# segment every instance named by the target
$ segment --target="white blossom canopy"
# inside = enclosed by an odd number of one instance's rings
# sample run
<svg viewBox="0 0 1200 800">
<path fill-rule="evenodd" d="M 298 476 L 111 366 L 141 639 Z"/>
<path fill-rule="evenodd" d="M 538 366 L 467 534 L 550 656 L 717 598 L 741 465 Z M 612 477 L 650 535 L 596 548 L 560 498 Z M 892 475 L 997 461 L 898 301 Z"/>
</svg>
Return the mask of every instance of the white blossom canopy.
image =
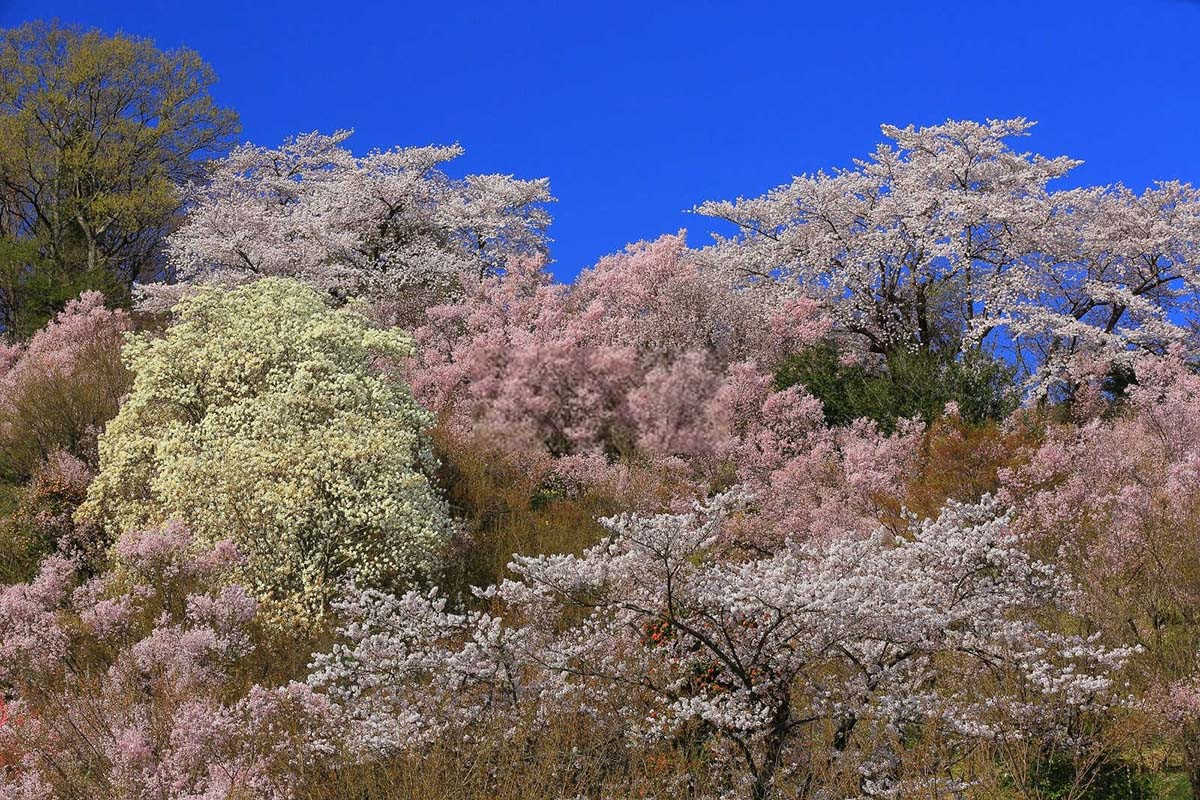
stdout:
<svg viewBox="0 0 1200 800">
<path fill-rule="evenodd" d="M 264 277 L 293 277 L 326 292 L 338 303 L 361 298 L 381 308 L 402 313 L 451 294 L 464 278 L 496 271 L 511 255 L 544 253 L 550 217 L 543 205 L 552 201 L 547 180 L 522 180 L 495 174 L 450 178 L 441 167 L 464 152 L 459 145 L 395 148 L 358 157 L 342 146 L 352 132 L 343 130 L 330 135 L 311 133 L 292 137 L 276 149 L 245 144 L 212 165 L 207 184 L 191 186 L 191 206 L 183 226 L 168 239 L 168 255 L 176 286 L 142 286 L 143 305 L 151 309 L 169 306 L 188 286 L 200 283 L 236 284 Z"/>
<path fill-rule="evenodd" d="M 703 250 L 708 259 L 751 280 L 790 280 L 831 301 L 840 330 L 861 337 L 872 351 L 883 352 L 898 346 L 939 347 L 966 341 L 1009 348 L 1042 390 L 1071 367 L 1080 353 L 1112 363 L 1125 361 L 1139 350 L 1158 351 L 1189 336 L 1200 279 L 1200 194 L 1187 183 L 1160 183 L 1139 195 L 1120 185 L 1054 191 L 1047 186 L 1082 162 L 1013 151 L 1006 140 L 1027 134 L 1034 123 L 1016 118 L 984 122 L 952 121 L 925 128 L 882 126 L 894 145 L 881 144 L 868 159 L 856 160 L 852 168 L 801 176 L 758 197 L 702 203 L 695 212 L 734 223 L 741 230 Z"/>
</svg>

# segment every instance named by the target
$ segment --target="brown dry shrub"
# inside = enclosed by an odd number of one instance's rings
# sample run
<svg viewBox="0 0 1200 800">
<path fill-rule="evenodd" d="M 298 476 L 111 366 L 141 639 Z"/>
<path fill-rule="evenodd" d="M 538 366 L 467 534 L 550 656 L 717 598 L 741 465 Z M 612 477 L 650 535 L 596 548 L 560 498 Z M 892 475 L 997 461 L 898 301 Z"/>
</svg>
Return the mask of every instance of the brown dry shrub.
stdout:
<svg viewBox="0 0 1200 800">
<path fill-rule="evenodd" d="M 704 749 L 667 743 L 630 747 L 622 731 L 602 728 L 584 714 L 539 725 L 528 723 L 512 729 L 494 729 L 477 736 L 470 742 L 441 742 L 419 752 L 362 765 L 341 767 L 307 781 L 300 800 L 547 800 L 570 798 L 677 798 L 718 796 L 722 787 L 713 785 L 709 767 L 698 762 L 705 757 Z"/>
<path fill-rule="evenodd" d="M 85 498 L 88 484 L 94 475 L 87 465 L 67 452 L 59 450 L 54 452 L 34 471 L 32 480 L 25 486 L 6 485 L 7 509 L 0 508 L 0 549 L 5 554 L 0 560 L 0 584 L 23 582 L 32 578 L 42 557 L 57 550 L 79 558 L 82 567 L 93 572 L 102 564 L 107 543 L 96 526 L 76 523 L 73 518 L 75 510 Z"/>
<path fill-rule="evenodd" d="M 443 423 L 432 431 L 440 463 L 437 481 L 461 526 L 452 544 L 441 586 L 452 596 L 472 586 L 486 586 L 503 578 L 514 554 L 579 552 L 607 535 L 597 518 L 633 509 L 651 511 L 667 508 L 672 499 L 688 491 L 675 477 L 638 463 L 626 463 L 621 482 L 566 485 L 556 477 L 553 460 L 548 454 L 512 449 L 481 432 L 460 433 Z"/>
<path fill-rule="evenodd" d="M 1044 429 L 1044 421 L 1036 411 L 1016 413 L 1003 423 L 991 421 L 981 424 L 971 423 L 957 416 L 939 418 L 929 427 L 923 440 L 916 470 L 901 495 L 903 506 L 920 517 L 934 518 L 947 501 L 975 502 L 985 493 L 995 493 L 1000 487 L 999 473 L 1001 469 L 1012 468 L 1025 461 L 1040 442 Z"/>
<path fill-rule="evenodd" d="M 31 478 L 37 467 L 58 450 L 65 450 L 94 468 L 98 462 L 97 437 L 108 421 L 116 415 L 120 401 L 130 386 L 131 377 L 121 360 L 122 335 L 129 327 L 127 321 L 114 313 L 113 322 L 84 341 L 68 339 L 59 351 L 46 352 L 55 344 L 43 344 L 36 355 L 24 355 L 23 359 L 36 359 L 38 363 L 17 364 L 0 384 L 5 396 L 0 399 L 0 476 L 14 482 L 24 482 Z M 57 332 L 51 329 L 47 336 L 51 337 Z"/>
</svg>

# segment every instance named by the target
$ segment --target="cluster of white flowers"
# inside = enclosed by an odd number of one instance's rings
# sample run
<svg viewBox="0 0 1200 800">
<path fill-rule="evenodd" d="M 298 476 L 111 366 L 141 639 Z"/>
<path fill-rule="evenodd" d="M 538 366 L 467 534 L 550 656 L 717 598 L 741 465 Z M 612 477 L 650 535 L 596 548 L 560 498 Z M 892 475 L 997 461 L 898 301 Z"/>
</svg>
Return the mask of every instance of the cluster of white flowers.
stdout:
<svg viewBox="0 0 1200 800">
<path fill-rule="evenodd" d="M 938 346 L 947 338 L 980 342 L 992 335 L 1013 350 L 1029 371 L 1031 388 L 1040 393 L 1065 375 L 1076 353 L 1120 362 L 1137 350 L 1157 352 L 1187 336 L 1200 283 L 1200 191 L 1182 182 L 1165 182 L 1137 194 L 1120 185 L 1054 191 L 1047 185 L 1081 163 L 1065 157 L 1049 158 L 1011 150 L 1006 140 L 1027 134 L 1034 123 L 1018 118 L 985 122 L 953 121 L 923 128 L 882 126 L 895 145 L 882 145 L 850 169 L 801 176 L 758 197 L 703 203 L 696 212 L 735 224 L 739 231 L 703 251 L 712 263 L 754 280 L 795 280 L 809 292 L 832 302 L 838 328 L 880 352 L 898 345 Z"/>
<path fill-rule="evenodd" d="M 439 167 L 462 153 L 460 146 L 395 148 L 357 157 L 341 146 L 351 132 L 341 130 L 331 135 L 313 133 L 292 137 L 277 149 L 244 145 L 213 165 L 207 182 L 192 189 L 192 204 L 183 226 L 169 238 L 168 256 L 178 284 L 141 287 L 147 308 L 166 308 L 191 286 L 204 283 L 236 284 L 269 276 L 294 277 L 331 294 L 338 302 L 361 297 L 400 315 L 446 296 L 464 276 L 485 274 L 503 266 L 510 254 L 543 252 L 549 218 L 543 204 L 552 201 L 547 180 L 519 180 L 505 175 L 474 175 L 455 181 Z"/>
<path fill-rule="evenodd" d="M 499 613 L 449 614 L 441 596 L 414 592 L 397 599 L 367 591 L 346 603 L 345 643 L 317 660 L 311 681 L 346 704 L 357 745 L 366 753 L 408 748 L 450 731 L 462 738 L 484 718 L 516 725 L 520 720 L 571 712 L 603 717 L 641 742 L 699 728 L 720 764 L 739 763 L 760 797 L 773 783 L 821 770 L 811 762 L 811 737 L 828 736 L 829 751 L 860 765 L 902 731 L 932 724 L 948 742 L 1053 731 L 1069 711 L 1100 710 L 1117 696 L 1110 677 L 1130 655 L 1090 639 L 1053 632 L 1034 623 L 1034 609 L 1067 608 L 1071 586 L 1054 569 L 1027 556 L 994 501 L 949 506 L 937 520 L 915 523 L 906 536 L 838 537 L 824 543 L 794 543 L 767 557 L 737 561 L 721 551 L 721 526 L 741 501 L 731 492 L 688 514 L 614 517 L 605 521 L 613 536 L 580 555 L 518 556 L 510 566 L 518 577 L 480 592 Z M 896 770 L 867 777 L 885 784 L 901 779 Z"/>
<path fill-rule="evenodd" d="M 447 512 L 428 478 L 435 462 L 426 432 L 432 421 L 403 383 L 375 366 L 380 359 L 400 359 L 409 353 L 408 339 L 398 331 L 374 329 L 360 315 L 329 309 L 316 291 L 291 280 L 268 279 L 228 291 L 208 289 L 186 299 L 175 308 L 179 321 L 162 337 L 131 338 L 124 355 L 136 376 L 130 395 L 100 440 L 100 471 L 79 514 L 104 525 L 112 535 L 173 519 L 185 522 L 203 544 L 231 537 L 247 558 L 243 579 L 277 619 L 305 622 L 319 616 L 351 572 L 365 585 L 396 588 L 431 571 L 449 528 Z"/>
</svg>

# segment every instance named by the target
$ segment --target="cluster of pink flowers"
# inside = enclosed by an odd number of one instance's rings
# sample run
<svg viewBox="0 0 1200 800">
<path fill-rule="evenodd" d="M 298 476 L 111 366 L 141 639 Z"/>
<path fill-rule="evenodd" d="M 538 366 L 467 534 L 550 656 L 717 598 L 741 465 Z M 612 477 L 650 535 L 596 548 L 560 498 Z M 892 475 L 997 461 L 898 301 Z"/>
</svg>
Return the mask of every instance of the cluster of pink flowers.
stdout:
<svg viewBox="0 0 1200 800">
<path fill-rule="evenodd" d="M 1089 563 L 1097 574 L 1128 577 L 1150 568 L 1156 546 L 1169 546 L 1160 536 L 1164 527 L 1181 531 L 1200 500 L 1200 377 L 1186 364 L 1180 349 L 1163 358 L 1145 356 L 1136 362 L 1137 383 L 1131 386 L 1117 413 L 1101 413 L 1105 407 L 1095 396 L 1100 389 L 1091 386 L 1075 408 L 1084 416 L 1074 424 L 1053 426 L 1027 464 L 1002 476 L 1005 488 L 1002 497 L 1017 508 L 1017 524 L 1055 537 L 1055 544 L 1066 554 Z"/>
<path fill-rule="evenodd" d="M 784 356 L 828 335 L 831 322 L 817 302 L 772 284 L 744 287 L 700 262 L 680 234 L 633 246 L 600 262 L 569 286 L 554 283 L 539 262 L 524 261 L 472 288 L 460 300 L 428 310 L 429 323 L 416 332 L 420 350 L 409 372 L 417 397 L 463 432 L 489 431 L 506 443 L 508 452 L 531 451 L 556 456 L 553 470 L 584 482 L 609 480 L 634 455 L 693 482 L 699 492 L 730 472 L 757 495 L 764 512 L 740 535 L 760 547 L 788 535 L 814 535 L 833 530 L 871 531 L 879 522 L 878 500 L 892 489 L 911 462 L 922 428 L 916 423 L 902 425 L 899 433 L 888 437 L 866 420 L 838 430 L 824 425 L 821 403 L 798 387 L 777 391 L 772 370 Z"/>
<path fill-rule="evenodd" d="M 94 579 L 81 581 L 74 562 L 59 555 L 46 558 L 35 580 L 0 590 L 0 684 L 13 694 L 8 724 L 0 727 L 0 753 L 20 754 L 10 779 L 0 779 L 0 798 L 71 797 L 84 789 L 110 797 L 226 799 L 234 789 L 265 798 L 292 797 L 298 772 L 332 751 L 337 713 L 328 699 L 297 683 L 274 689 L 257 686 L 239 692 L 238 666 L 252 653 L 256 600 L 241 586 L 227 582 L 238 555 L 226 542 L 208 550 L 199 548 L 185 528 L 170 524 L 160 529 L 128 533 L 115 544 L 113 568 Z"/>
<path fill-rule="evenodd" d="M 541 262 L 528 260 L 513 263 L 506 272 L 469 287 L 461 299 L 428 309 L 428 323 L 414 332 L 420 349 L 408 373 L 418 399 L 462 431 L 487 431 L 506 442 L 509 450 L 546 452 L 561 459 L 561 470 L 602 474 L 606 465 L 637 456 L 703 481 L 735 461 L 752 426 L 762 423 L 764 404 L 774 392 L 772 370 L 783 356 L 818 340 L 831 329 L 819 303 L 776 286 L 740 287 L 699 262 L 680 234 L 637 245 L 600 261 L 569 286 L 554 283 Z"/>
<path fill-rule="evenodd" d="M 774 549 L 788 538 L 821 538 L 852 533 L 869 534 L 885 519 L 889 505 L 896 505 L 898 488 L 914 466 L 925 427 L 919 420 L 902 420 L 895 434 L 883 434 L 873 421 L 861 419 L 844 428 L 825 425 L 821 403 L 798 386 L 775 392 L 769 377 L 748 370 L 725 391 L 723 415 L 730 429 L 740 433 L 730 446 L 741 484 L 756 495 L 760 512 L 733 526 L 735 537 L 758 548 Z"/>
<path fill-rule="evenodd" d="M 1081 391 L 1074 421 L 1050 427 L 1043 441 L 1020 466 L 1002 473 L 1002 500 L 1013 507 L 1015 525 L 1079 574 L 1087 590 L 1082 597 L 1090 617 L 1121 628 L 1125 637 L 1145 650 L 1147 657 L 1138 666 L 1147 688 L 1146 710 L 1169 730 L 1183 731 L 1185 766 L 1200 775 L 1200 702 L 1200 633 L 1195 624 L 1194 610 L 1200 603 L 1200 386 L 1200 377 L 1178 347 L 1163 357 L 1142 356 L 1133 362 L 1137 379 L 1115 409 L 1104 402 L 1096 382 Z"/>
<path fill-rule="evenodd" d="M 63 310 L 25 344 L 0 345 L 0 395 L 11 400 L 20 395 L 22 384 L 51 375 L 64 376 L 88 364 L 99 349 L 106 349 L 119 342 L 125 333 L 133 328 L 127 312 L 106 308 L 104 295 L 97 291 L 88 291 L 67 303 Z"/>
<path fill-rule="evenodd" d="M 115 413 L 118 402 L 126 387 L 124 370 L 118 356 L 124 335 L 134 327 L 128 312 L 106 308 L 103 294 L 90 290 L 71 302 L 25 344 L 7 345 L 0 342 L 0 470 L 26 476 L 43 460 L 60 448 L 80 457 L 94 458 L 96 438 L 107 419 Z"/>
</svg>

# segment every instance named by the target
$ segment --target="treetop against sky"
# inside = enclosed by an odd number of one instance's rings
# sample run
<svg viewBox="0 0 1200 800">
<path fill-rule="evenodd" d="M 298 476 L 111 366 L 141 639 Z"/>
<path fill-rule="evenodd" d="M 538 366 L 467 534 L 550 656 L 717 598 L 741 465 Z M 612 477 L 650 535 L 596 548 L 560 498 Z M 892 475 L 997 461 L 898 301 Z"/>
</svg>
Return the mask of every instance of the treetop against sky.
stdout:
<svg viewBox="0 0 1200 800">
<path fill-rule="evenodd" d="M 1137 190 L 1158 179 L 1200 180 L 1195 130 L 1200 108 L 1199 55 L 1194 45 L 1200 30 L 1200 3 L 1182 0 L 955 3 L 948 2 L 758 3 L 559 4 L 547 2 L 442 4 L 363 2 L 331 8 L 315 1 L 247 3 L 216 0 L 199 13 L 172 2 L 146 0 L 101 4 L 85 0 L 6 0 L 0 3 L 0 27 L 45 17 L 153 38 L 163 49 L 187 44 L 212 64 L 219 78 L 214 99 L 242 114 L 243 138 L 269 147 L 298 132 L 355 128 L 351 146 L 358 155 L 377 147 L 460 143 L 466 150 L 451 174 L 498 173 L 552 181 L 554 272 L 564 280 L 626 242 L 688 227 L 695 246 L 728 227 L 684 212 L 705 199 L 755 195 L 800 173 L 848 165 L 880 141 L 880 123 L 928 125 L 947 120 L 1023 116 L 1040 121 L 1026 148 L 1050 156 L 1065 154 L 1086 162 L 1066 179 L 1072 186 L 1122 181 Z"/>
</svg>

